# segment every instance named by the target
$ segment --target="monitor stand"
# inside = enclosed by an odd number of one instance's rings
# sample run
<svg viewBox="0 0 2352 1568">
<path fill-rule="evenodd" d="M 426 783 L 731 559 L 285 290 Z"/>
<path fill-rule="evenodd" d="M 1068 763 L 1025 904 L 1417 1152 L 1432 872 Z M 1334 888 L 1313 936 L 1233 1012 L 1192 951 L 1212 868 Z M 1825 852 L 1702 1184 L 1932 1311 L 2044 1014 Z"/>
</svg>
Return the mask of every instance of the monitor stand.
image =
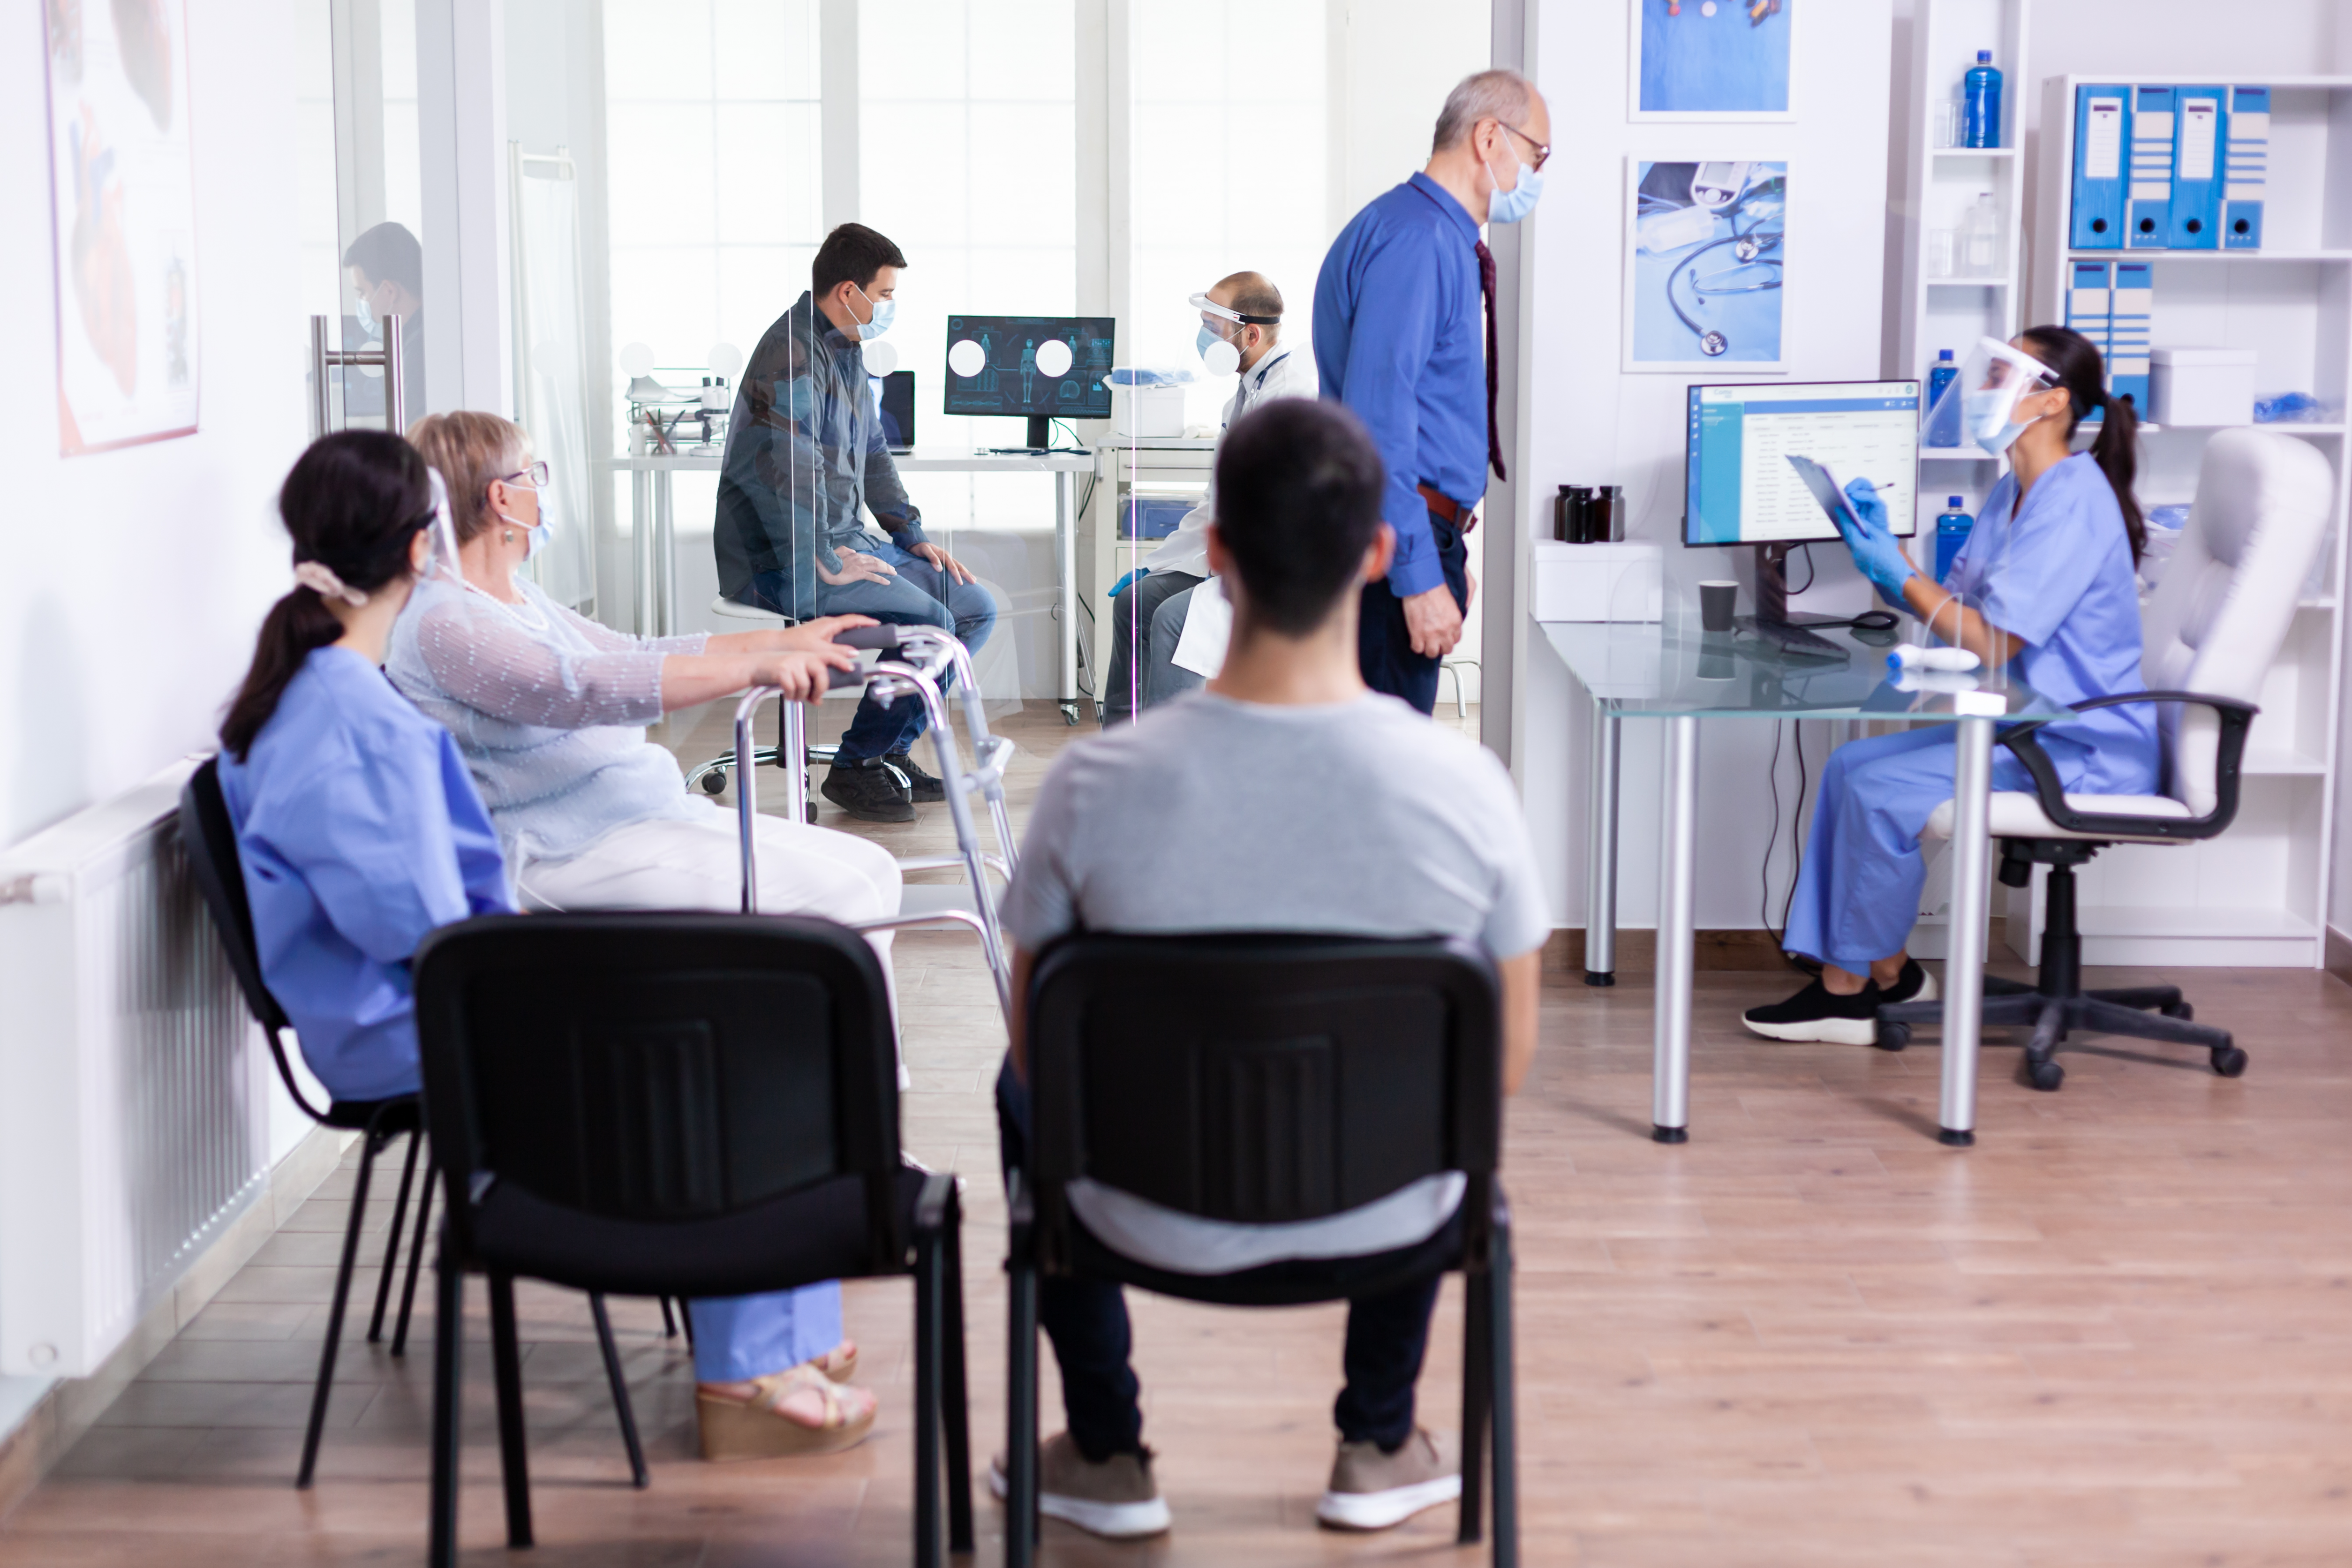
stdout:
<svg viewBox="0 0 2352 1568">
<path fill-rule="evenodd" d="M 1791 546 L 1784 542 L 1756 545 L 1756 615 L 1739 619 L 1756 635 L 1775 644 L 1782 654 L 1791 658 L 1845 662 L 1849 654 L 1836 644 L 1803 627 L 1807 625 L 1843 625 L 1838 617 L 1789 612 L 1787 606 L 1786 561 Z"/>
<path fill-rule="evenodd" d="M 982 448 L 986 453 L 1004 455 L 1019 454 L 1038 455 L 1052 451 L 1051 416 L 1026 416 L 1026 446 L 1019 447 L 993 447 Z"/>
</svg>

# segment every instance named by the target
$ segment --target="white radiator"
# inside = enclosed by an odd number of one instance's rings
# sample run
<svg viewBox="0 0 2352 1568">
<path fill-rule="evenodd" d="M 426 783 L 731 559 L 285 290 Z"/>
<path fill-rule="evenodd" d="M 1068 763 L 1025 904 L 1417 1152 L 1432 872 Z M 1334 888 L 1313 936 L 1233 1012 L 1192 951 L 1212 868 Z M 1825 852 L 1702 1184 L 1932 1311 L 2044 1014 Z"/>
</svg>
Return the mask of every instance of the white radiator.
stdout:
<svg viewBox="0 0 2352 1568">
<path fill-rule="evenodd" d="M 219 1231 L 263 1189 L 270 1155 L 268 1046 L 244 1005 L 188 867 L 176 823 L 177 798 L 194 763 L 181 763 L 119 798 L 83 811 L 0 856 L 0 1373 L 68 1378 L 93 1373 Z"/>
</svg>

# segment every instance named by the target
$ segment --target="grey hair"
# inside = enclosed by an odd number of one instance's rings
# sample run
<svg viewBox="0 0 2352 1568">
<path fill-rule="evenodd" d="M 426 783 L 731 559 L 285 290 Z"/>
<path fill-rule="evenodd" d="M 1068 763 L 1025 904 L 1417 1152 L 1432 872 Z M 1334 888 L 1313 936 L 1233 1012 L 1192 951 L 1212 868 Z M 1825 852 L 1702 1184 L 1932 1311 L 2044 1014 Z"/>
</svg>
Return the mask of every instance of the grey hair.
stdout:
<svg viewBox="0 0 2352 1568">
<path fill-rule="evenodd" d="M 1443 151 L 1466 139 L 1479 121 L 1490 118 L 1507 123 L 1524 120 L 1537 89 L 1528 79 L 1514 70 L 1496 68 L 1475 73 L 1459 83 L 1448 95 L 1436 122 L 1432 146 L 1433 153 Z"/>
</svg>

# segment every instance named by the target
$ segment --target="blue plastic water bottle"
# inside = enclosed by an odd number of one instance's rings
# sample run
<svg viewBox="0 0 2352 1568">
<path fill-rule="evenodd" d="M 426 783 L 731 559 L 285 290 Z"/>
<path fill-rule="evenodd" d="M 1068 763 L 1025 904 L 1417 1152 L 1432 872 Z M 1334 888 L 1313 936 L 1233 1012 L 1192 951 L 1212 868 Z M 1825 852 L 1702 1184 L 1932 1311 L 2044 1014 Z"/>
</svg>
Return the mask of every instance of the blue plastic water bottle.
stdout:
<svg viewBox="0 0 2352 1568">
<path fill-rule="evenodd" d="M 1988 48 L 1977 51 L 1977 65 L 1965 74 L 1963 92 L 1964 123 L 1963 146 L 1969 148 L 1995 148 L 2000 146 L 2002 74 L 1990 64 L 1992 54 Z"/>
<path fill-rule="evenodd" d="M 1948 510 L 1937 518 L 1936 578 L 1940 584 L 1948 576 L 1952 563 L 1969 538 L 1973 527 L 1973 517 L 1962 510 L 1964 497 L 1955 495 L 1948 498 Z"/>
<path fill-rule="evenodd" d="M 1927 378 L 1927 403 L 1930 417 L 1925 445 L 1938 447 L 1957 447 L 1959 444 L 1959 409 L 1957 398 L 1947 406 L 1942 404 L 1943 395 L 1958 376 L 1953 350 L 1946 349 L 1938 352 L 1937 362 L 1930 368 Z"/>
</svg>

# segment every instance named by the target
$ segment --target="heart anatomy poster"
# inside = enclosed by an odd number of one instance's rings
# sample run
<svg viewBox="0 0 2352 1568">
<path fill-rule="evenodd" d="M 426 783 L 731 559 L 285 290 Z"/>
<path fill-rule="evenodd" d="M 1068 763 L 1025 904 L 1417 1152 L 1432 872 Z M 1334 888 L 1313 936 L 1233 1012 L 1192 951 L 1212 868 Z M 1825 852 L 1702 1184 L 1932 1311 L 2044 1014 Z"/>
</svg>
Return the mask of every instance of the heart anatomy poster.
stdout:
<svg viewBox="0 0 2352 1568">
<path fill-rule="evenodd" d="M 197 428 L 199 371 L 193 184 L 184 0 L 44 0 L 57 298 L 58 371 L 62 452 L 69 456 L 191 434 Z"/>
</svg>

